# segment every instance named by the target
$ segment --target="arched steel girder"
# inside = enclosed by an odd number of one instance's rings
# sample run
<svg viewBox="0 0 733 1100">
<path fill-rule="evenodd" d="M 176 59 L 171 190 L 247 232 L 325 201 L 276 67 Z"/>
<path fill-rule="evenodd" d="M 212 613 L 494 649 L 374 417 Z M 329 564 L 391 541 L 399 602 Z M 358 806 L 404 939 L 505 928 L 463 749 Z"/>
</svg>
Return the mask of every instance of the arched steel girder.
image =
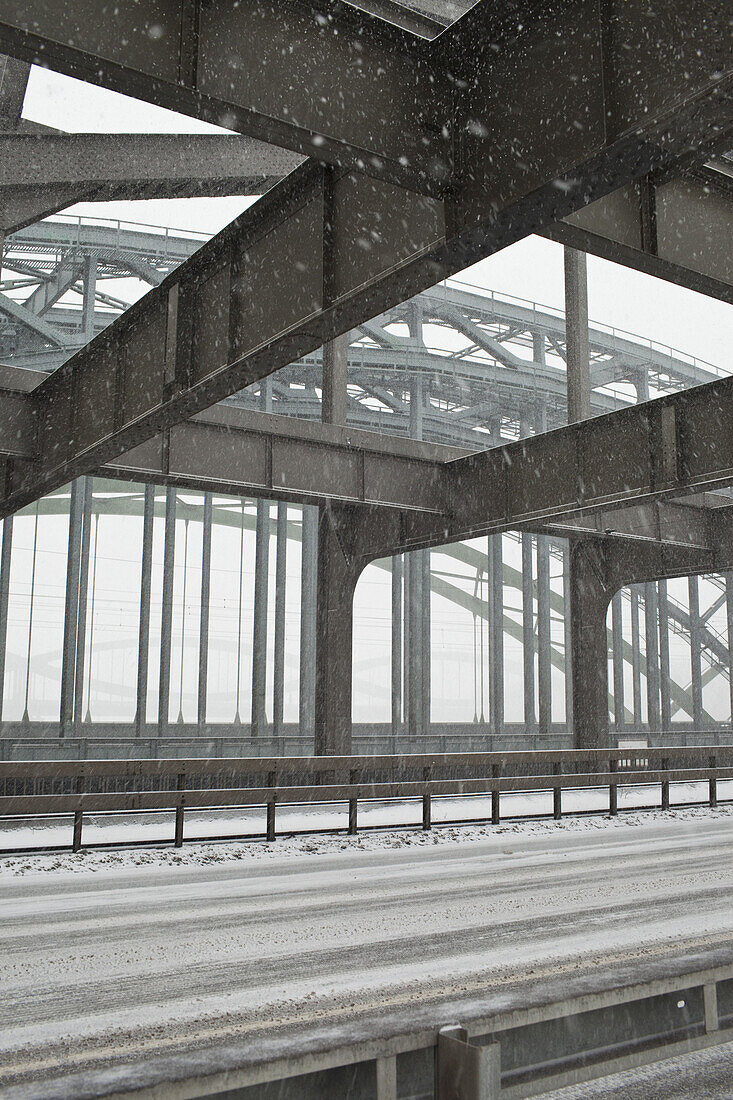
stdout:
<svg viewBox="0 0 733 1100">
<path fill-rule="evenodd" d="M 561 422 L 565 408 L 564 317 L 560 312 L 451 284 L 432 289 L 352 333 L 352 343 L 374 342 L 369 363 L 360 349 L 361 368 L 351 368 L 352 381 L 363 388 L 363 393 L 380 399 L 375 387 L 388 391 L 387 381 L 370 373 L 381 362 L 394 379 L 407 381 L 417 370 L 429 380 L 428 401 L 444 401 L 458 406 L 451 414 L 481 426 L 489 416 L 485 403 L 486 381 L 498 387 L 512 418 L 529 391 L 548 407 L 551 421 Z M 7 239 L 5 264 L 26 279 L 36 279 L 40 287 L 54 282 L 72 254 L 79 266 L 86 258 L 94 257 L 97 307 L 92 325 L 95 334 L 107 325 L 126 304 L 99 291 L 100 281 L 132 275 L 153 284 L 193 253 L 205 238 L 122 224 L 103 226 L 72 219 L 42 222 Z M 599 388 L 614 382 L 626 382 L 637 387 L 668 390 L 709 381 L 717 375 L 714 367 L 594 324 L 590 336 L 594 412 L 603 412 L 633 400 L 630 394 L 599 393 Z M 28 356 L 15 358 L 18 365 L 31 366 L 35 355 L 39 366 L 55 367 L 87 341 L 80 329 L 80 311 L 56 302 L 42 312 L 49 327 L 39 331 L 35 315 L 26 319 L 36 338 Z M 415 332 L 415 317 L 419 326 L 434 325 L 453 332 L 452 343 L 438 354 L 426 347 L 422 331 Z M 410 322 L 414 326 L 408 337 L 389 331 L 389 324 Z M 534 345 L 538 336 L 551 362 L 537 362 Z M 22 306 L 13 308 L 13 323 L 23 322 Z M 75 279 L 66 286 L 81 286 L 81 271 L 78 267 Z M 385 349 L 400 353 L 400 359 L 392 362 Z M 455 374 L 450 374 L 450 361 L 462 364 Z M 305 363 L 317 363 L 318 355 L 308 357 Z M 4 284 L 17 291 L 16 279 Z M 350 358 L 356 361 L 357 347 L 353 347 Z M 285 370 L 274 377 L 285 379 Z M 414 356 L 428 356 L 418 363 Z"/>
</svg>

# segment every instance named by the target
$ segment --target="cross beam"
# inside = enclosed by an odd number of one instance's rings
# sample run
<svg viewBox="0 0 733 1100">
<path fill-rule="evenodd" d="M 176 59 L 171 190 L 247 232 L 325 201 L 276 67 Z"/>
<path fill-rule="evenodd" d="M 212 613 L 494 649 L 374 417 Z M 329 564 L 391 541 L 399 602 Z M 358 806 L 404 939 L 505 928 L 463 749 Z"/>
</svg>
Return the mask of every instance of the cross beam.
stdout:
<svg viewBox="0 0 733 1100">
<path fill-rule="evenodd" d="M 302 157 L 249 138 L 236 135 L 43 134 L 0 133 L 0 228 L 9 234 L 76 202 L 228 194 L 257 195 L 272 186 L 301 162 Z"/>
<path fill-rule="evenodd" d="M 644 50 L 646 7 L 640 0 L 611 1 L 601 19 L 595 2 L 575 0 L 518 28 L 496 21 L 496 7 L 484 0 L 431 44 L 427 68 L 423 45 L 412 50 L 338 7 L 331 8 L 310 65 L 332 46 L 329 74 L 347 82 L 343 97 L 332 95 L 315 113 L 363 135 L 375 103 L 354 114 L 354 89 L 366 90 L 361 64 L 354 84 L 340 68 L 353 51 L 387 50 L 393 61 L 383 81 L 387 89 L 398 70 L 402 88 L 386 117 L 400 122 L 385 131 L 385 118 L 372 134 L 397 140 L 410 167 L 404 130 L 415 118 L 402 101 L 419 90 L 457 139 L 454 115 L 461 120 L 449 192 L 422 196 L 394 178 L 367 178 L 376 165 L 335 169 L 307 161 L 37 389 L 38 451 L 34 460 L 8 468 L 2 510 L 6 514 L 82 473 L 89 472 L 444 277 L 573 212 L 634 179 L 718 140 L 733 121 L 731 65 L 725 47 L 727 25 L 722 12 L 702 18 L 701 2 L 688 4 L 664 29 L 664 52 Z M 155 71 L 135 86 L 145 95 L 174 83 L 185 109 L 201 109 L 202 95 L 188 97 L 183 46 L 188 21 L 173 23 L 183 12 L 170 0 L 171 21 L 162 20 L 159 0 L 146 23 L 144 2 L 137 6 L 129 40 L 117 22 L 109 48 L 116 64 L 100 66 L 103 83 L 143 62 Z M 52 13 L 38 0 L 8 5 L 0 22 L 0 41 L 21 52 L 38 51 L 63 67 L 89 49 L 88 29 L 96 0 L 77 0 Z M 231 27 L 207 23 L 195 40 L 199 75 L 215 72 L 204 46 L 236 40 Z M 283 3 L 258 45 L 280 41 L 288 20 L 304 18 L 300 8 Z M 457 81 L 450 110 L 442 99 L 440 78 L 429 95 L 423 82 L 436 69 Z M 258 10 L 243 2 L 231 18 L 260 28 Z M 247 76 L 253 98 L 267 68 L 259 62 Z M 201 19 L 227 19 L 219 5 L 204 5 Z M 410 134 L 420 145 L 424 116 Z M 512 110 L 507 110 L 505 89 L 512 87 Z M 138 50 L 134 57 L 114 55 L 129 48 Z M 281 105 L 294 92 L 280 91 Z M 52 32 L 65 40 L 53 46 Z M 230 78 L 238 88 L 239 69 Z"/>
<path fill-rule="evenodd" d="M 302 503 L 370 506 L 394 511 L 393 521 L 376 524 L 379 555 L 449 542 L 481 533 L 522 528 L 563 536 L 588 536 L 711 549 L 718 513 L 729 512 L 724 498 L 700 496 L 698 489 L 733 484 L 733 379 L 728 379 L 511 444 L 472 454 L 451 447 L 351 428 L 219 405 L 145 442 L 96 472 L 100 475 Z M 0 451 L 21 458 L 35 453 L 37 427 L 32 392 L 38 373 L 4 367 L 0 379 Z M 718 442 L 715 448 L 700 446 L 699 426 L 710 421 Z"/>
<path fill-rule="evenodd" d="M 372 15 L 335 0 L 327 0 L 315 10 L 309 4 L 295 2 L 264 5 L 255 0 L 241 0 L 236 4 L 201 4 L 183 0 L 138 0 L 133 6 L 120 4 L 112 19 L 103 0 L 79 0 L 49 8 L 44 0 L 7 0 L 0 18 L 0 43 L 10 54 L 47 65 L 67 74 L 207 120 L 305 155 L 317 155 L 330 163 L 367 165 L 369 170 L 434 188 L 439 178 L 444 186 L 450 173 L 450 135 L 443 130 L 450 111 L 451 88 L 446 73 L 435 67 L 429 42 Z"/>
<path fill-rule="evenodd" d="M 655 181 L 653 177 L 629 184 L 544 231 L 544 235 L 576 249 L 600 256 L 733 304 L 733 253 L 729 245 L 733 235 L 733 180 L 717 171 L 705 171 Z"/>
</svg>

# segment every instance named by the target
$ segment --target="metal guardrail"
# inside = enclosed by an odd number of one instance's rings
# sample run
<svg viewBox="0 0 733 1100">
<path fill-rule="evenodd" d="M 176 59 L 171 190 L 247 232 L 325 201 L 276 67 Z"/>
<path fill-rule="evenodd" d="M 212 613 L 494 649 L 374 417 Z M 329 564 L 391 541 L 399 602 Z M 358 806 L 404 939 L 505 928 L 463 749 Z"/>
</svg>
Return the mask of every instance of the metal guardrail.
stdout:
<svg viewBox="0 0 733 1100">
<path fill-rule="evenodd" d="M 318 1034 L 312 1042 L 298 1042 L 296 1052 L 267 1057 L 238 1043 L 236 1052 L 219 1071 L 202 1071 L 193 1053 L 187 1058 L 191 1074 L 184 1077 L 185 1065 L 176 1064 L 171 1085 L 176 1094 L 196 1099 L 230 1096 L 240 1088 L 255 1100 L 273 1095 L 273 1084 L 282 1100 L 317 1100 L 351 1094 L 389 1100 L 493 1100 L 518 1100 L 730 1041 L 733 1030 L 733 965 L 726 963 L 699 969 L 594 990 L 587 980 L 579 983 L 584 992 L 547 996 L 541 985 L 523 994 L 524 1004 L 504 992 L 501 1009 L 466 1022 L 466 1026 L 428 1027 L 384 1037 L 337 1045 Z M 156 1084 L 148 1087 L 138 1078 L 134 1092 L 116 1091 L 115 1096 L 150 1100 L 161 1095 L 160 1072 Z"/>
<path fill-rule="evenodd" d="M 733 746 L 686 749 L 654 748 L 491 753 L 417 754 L 397 756 L 284 757 L 263 758 L 2 762 L 0 766 L 0 817 L 74 815 L 72 850 L 81 849 L 84 814 L 96 813 L 175 811 L 174 845 L 182 846 L 185 810 L 266 806 L 266 839 L 276 838 L 276 809 L 279 804 L 348 803 L 348 834 L 357 834 L 359 802 L 422 799 L 422 829 L 432 828 L 432 798 L 444 796 L 491 795 L 491 823 L 499 824 L 501 793 L 553 791 L 553 818 L 562 818 L 562 790 L 608 787 L 608 813 L 618 813 L 618 786 L 660 784 L 662 809 L 670 809 L 670 783 L 708 782 L 708 804 L 717 805 L 717 781 L 733 778 Z"/>
</svg>

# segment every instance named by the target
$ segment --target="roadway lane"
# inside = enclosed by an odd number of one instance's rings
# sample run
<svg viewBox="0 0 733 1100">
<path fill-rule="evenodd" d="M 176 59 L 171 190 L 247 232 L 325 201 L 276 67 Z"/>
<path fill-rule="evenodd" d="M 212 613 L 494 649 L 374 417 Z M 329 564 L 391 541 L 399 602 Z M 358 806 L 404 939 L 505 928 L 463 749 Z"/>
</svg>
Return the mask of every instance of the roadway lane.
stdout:
<svg viewBox="0 0 733 1100">
<path fill-rule="evenodd" d="M 113 1066 L 237 1039 L 252 1045 L 273 1034 L 285 1040 L 307 1027 L 369 1030 L 376 1020 L 422 1018 L 438 1024 L 452 1021 L 462 1005 L 471 1012 L 486 993 L 631 963 L 637 975 L 660 958 L 733 947 L 733 817 L 719 815 L 625 827 L 598 826 L 576 833 L 549 825 L 539 832 L 505 829 L 487 839 L 413 847 L 385 836 L 381 850 L 361 850 L 356 843 L 335 838 L 327 855 L 279 854 L 276 844 L 267 858 L 176 868 L 151 865 L 79 875 L 49 872 L 16 878 L 0 874 L 0 1083 L 25 1086 L 18 1095 L 43 1096 L 36 1083 L 88 1068 Z"/>
</svg>

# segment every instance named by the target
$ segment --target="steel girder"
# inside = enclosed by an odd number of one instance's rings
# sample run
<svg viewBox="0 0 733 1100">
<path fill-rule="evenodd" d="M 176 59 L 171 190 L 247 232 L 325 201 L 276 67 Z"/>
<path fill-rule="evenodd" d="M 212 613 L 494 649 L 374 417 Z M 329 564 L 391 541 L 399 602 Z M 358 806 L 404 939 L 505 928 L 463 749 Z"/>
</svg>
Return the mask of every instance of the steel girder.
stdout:
<svg viewBox="0 0 733 1100">
<path fill-rule="evenodd" d="M 93 0 L 78 0 L 51 14 L 41 2 L 9 7 L 0 25 L 0 40 L 22 55 L 41 53 L 49 63 L 84 76 L 93 60 L 95 80 L 112 85 L 133 81 L 137 93 L 201 113 L 226 104 L 257 131 L 264 104 L 275 113 L 270 138 L 281 132 L 300 151 L 316 137 L 323 156 L 357 158 L 359 169 L 335 170 L 310 163 L 296 171 L 37 390 L 39 435 L 37 461 L 7 471 L 5 512 L 102 463 L 283 365 L 414 292 L 682 155 L 718 141 L 731 122 L 731 70 L 724 12 L 698 1 L 681 8 L 661 0 L 654 44 L 645 33 L 649 6 L 636 0 L 606 4 L 602 19 L 594 2 L 578 0 L 515 26 L 484 0 L 427 48 L 336 6 L 323 18 L 293 5 L 264 10 L 248 3 L 230 10 L 157 2 L 148 19 L 139 3 L 133 18 L 122 11 L 110 39 L 100 48 Z M 245 51 L 255 44 L 258 63 L 240 80 L 244 55 L 215 69 L 212 51 L 234 41 Z M 306 105 L 295 76 L 303 63 L 311 79 L 332 81 L 320 98 L 309 85 Z M 449 144 L 453 157 L 448 192 L 445 157 Z M 421 196 L 403 186 L 405 179 L 433 194 Z M 249 104 L 231 102 L 246 84 Z M 274 50 L 271 67 L 262 64 L 262 50 Z M 283 73 L 283 43 L 287 39 L 288 73 Z M 365 139 L 372 143 L 369 163 L 363 160 Z M 219 101 L 224 73 L 228 100 Z M 501 91 L 513 88 L 511 109 Z"/>
<path fill-rule="evenodd" d="M 447 76 L 434 62 L 430 42 L 337 0 L 328 0 L 315 11 L 307 2 L 265 5 L 249 0 L 236 4 L 202 4 L 185 0 L 140 0 L 132 7 L 120 4 L 113 17 L 99 0 L 78 0 L 50 11 L 43 0 L 13 0 L 4 6 L 0 29 L 0 41 L 9 53 L 39 61 L 68 74 L 211 121 L 295 151 L 336 163 L 368 165 L 369 170 L 434 188 L 436 175 L 444 187 L 449 177 L 451 139 L 446 127 L 450 112 L 451 89 Z"/>
<path fill-rule="evenodd" d="M 733 304 L 733 251 L 730 246 L 733 230 L 733 182 L 721 172 L 706 171 L 694 175 L 690 173 L 678 178 L 647 179 L 627 186 L 577 212 L 544 232 L 546 236 L 577 249 L 626 265 Z"/>
<path fill-rule="evenodd" d="M 547 181 L 546 149 L 562 145 L 566 168 L 598 152 L 621 136 L 722 85 L 730 67 L 725 6 L 692 0 L 684 5 L 658 0 L 652 13 L 644 0 L 613 0 L 601 7 L 593 0 L 571 0 L 557 7 L 549 3 L 510 5 L 482 1 L 431 42 L 336 0 L 314 7 L 304 1 L 265 5 L 246 0 L 236 5 L 202 4 L 184 0 L 140 0 L 132 7 L 119 6 L 112 17 L 100 0 L 75 0 L 50 10 L 44 0 L 7 0 L 0 25 L 0 41 L 9 53 L 186 113 L 208 118 L 301 153 L 435 191 L 454 186 L 482 144 L 495 154 L 482 176 L 472 179 L 480 193 L 487 184 L 502 207 L 518 185 L 523 193 Z"/>
<path fill-rule="evenodd" d="M 0 229 L 9 234 L 76 202 L 165 197 L 231 195 L 255 195 L 267 190 L 301 162 L 301 157 L 247 137 L 222 135 L 36 134 L 0 133 Z"/>
<path fill-rule="evenodd" d="M 545 461 L 545 442 L 564 435 L 560 450 L 582 452 L 582 446 L 569 447 L 573 429 L 563 429 L 518 443 L 468 455 L 461 449 L 219 404 L 138 447 L 98 471 L 103 476 L 306 504 L 364 506 L 373 517 L 387 509 L 398 513 L 398 528 L 389 520 L 382 553 L 440 544 L 478 533 L 524 528 L 561 537 L 592 537 L 612 541 L 652 542 L 711 555 L 720 514 L 733 512 L 725 498 L 698 496 L 688 502 L 654 498 L 661 488 L 637 489 L 639 504 L 631 493 L 604 498 L 604 507 L 586 497 L 582 504 L 557 490 L 574 467 L 569 459 L 555 479 L 543 476 L 548 489 L 543 510 L 516 515 L 492 515 L 480 486 L 485 474 L 484 460 L 490 459 L 512 472 L 521 465 L 518 486 L 534 482 Z M 35 428 L 32 389 L 37 374 L 5 367 L 0 383 L 26 386 L 26 391 L 1 389 L 0 450 L 23 457 L 29 451 Z M 476 510 L 477 522 L 469 531 L 464 530 L 466 507 Z M 647 415 L 662 403 L 658 402 L 628 411 Z M 647 440 L 650 468 L 657 468 L 653 445 Z M 491 505 L 502 486 L 488 476 L 495 489 Z M 635 422 L 628 432 L 644 431 Z M 524 451 L 523 462 L 512 456 Z M 699 387 L 698 396 L 710 387 Z"/>
</svg>

